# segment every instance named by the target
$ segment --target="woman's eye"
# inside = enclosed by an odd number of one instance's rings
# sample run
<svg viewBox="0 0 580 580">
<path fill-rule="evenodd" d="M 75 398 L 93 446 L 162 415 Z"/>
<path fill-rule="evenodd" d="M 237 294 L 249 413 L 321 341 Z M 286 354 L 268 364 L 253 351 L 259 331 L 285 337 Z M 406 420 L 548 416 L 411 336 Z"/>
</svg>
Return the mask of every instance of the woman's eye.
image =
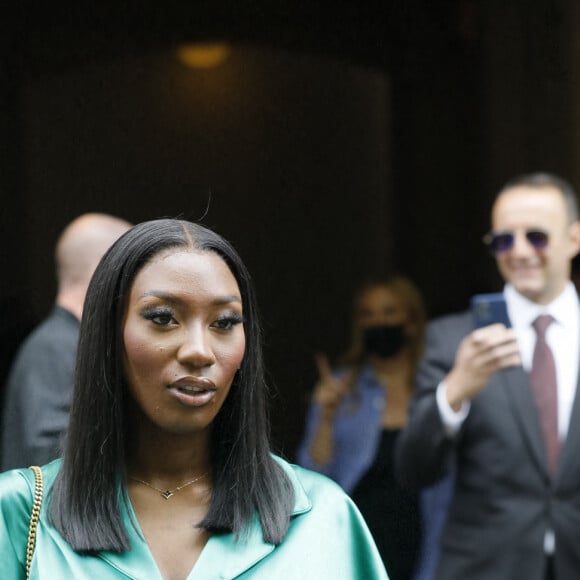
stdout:
<svg viewBox="0 0 580 580">
<path fill-rule="evenodd" d="M 148 320 L 159 326 L 166 326 L 172 323 L 174 320 L 172 311 L 163 309 L 153 309 L 151 310 L 147 310 L 143 313 L 143 317 Z"/>
<path fill-rule="evenodd" d="M 234 326 L 243 322 L 242 316 L 237 315 L 232 316 L 225 316 L 217 319 L 212 325 L 215 328 L 222 330 L 231 330 Z"/>
</svg>

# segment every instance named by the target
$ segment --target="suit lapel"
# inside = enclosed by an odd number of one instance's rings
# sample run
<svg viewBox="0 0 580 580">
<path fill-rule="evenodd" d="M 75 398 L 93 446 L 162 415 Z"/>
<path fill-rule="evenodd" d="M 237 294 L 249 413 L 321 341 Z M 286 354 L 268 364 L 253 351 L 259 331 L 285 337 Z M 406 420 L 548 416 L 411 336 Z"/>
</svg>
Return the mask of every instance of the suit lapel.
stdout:
<svg viewBox="0 0 580 580">
<path fill-rule="evenodd" d="M 538 413 L 534 403 L 527 374 L 522 367 L 512 367 L 498 373 L 499 379 L 503 384 L 506 394 L 513 408 L 514 415 L 523 433 L 532 457 L 542 472 L 548 475 L 545 448 L 539 424 Z"/>
<path fill-rule="evenodd" d="M 571 412 L 568 431 L 566 439 L 563 443 L 557 468 L 556 479 L 560 479 L 572 470 L 573 466 L 576 465 L 576 469 L 580 469 L 578 465 L 580 462 L 578 451 L 578 447 L 580 444 L 580 373 L 579 373 L 576 386 L 576 391 L 574 396 L 574 400 Z"/>
<path fill-rule="evenodd" d="M 514 414 L 527 441 L 532 455 L 543 472 L 548 475 L 545 449 L 539 425 L 538 413 L 534 403 L 527 373 L 520 366 L 498 373 L 514 410 Z M 563 444 L 557 468 L 555 481 L 559 480 L 573 469 L 580 470 L 580 457 L 577 451 L 580 446 L 580 373 L 579 371 L 567 436 Z"/>
</svg>

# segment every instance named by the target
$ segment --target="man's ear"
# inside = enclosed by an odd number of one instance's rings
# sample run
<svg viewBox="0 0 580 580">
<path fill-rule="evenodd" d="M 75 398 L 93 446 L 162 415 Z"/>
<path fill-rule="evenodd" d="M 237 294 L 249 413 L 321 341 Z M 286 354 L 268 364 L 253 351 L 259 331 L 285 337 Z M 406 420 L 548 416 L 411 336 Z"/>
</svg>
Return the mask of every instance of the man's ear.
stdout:
<svg viewBox="0 0 580 580">
<path fill-rule="evenodd" d="M 571 259 L 575 257 L 580 251 L 580 221 L 576 221 L 569 226 L 569 233 L 570 249 L 569 258 Z"/>
</svg>

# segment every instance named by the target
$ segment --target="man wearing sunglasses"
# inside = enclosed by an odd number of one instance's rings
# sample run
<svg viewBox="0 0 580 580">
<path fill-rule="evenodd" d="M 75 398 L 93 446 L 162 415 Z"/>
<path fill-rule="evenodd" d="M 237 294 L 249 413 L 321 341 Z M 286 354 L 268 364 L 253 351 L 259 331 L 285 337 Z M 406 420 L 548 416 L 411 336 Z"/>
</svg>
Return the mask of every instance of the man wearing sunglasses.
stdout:
<svg viewBox="0 0 580 580">
<path fill-rule="evenodd" d="M 580 339 L 580 308 L 576 291 L 570 280 L 572 258 L 580 251 L 580 227 L 576 195 L 569 183 L 554 175 L 537 173 L 518 177 L 504 186 L 493 203 L 490 232 L 484 239 L 494 255 L 500 272 L 505 281 L 504 294 L 512 328 L 498 323 L 475 329 L 470 313 L 447 316 L 431 323 L 427 332 L 425 355 L 417 376 L 417 388 L 408 425 L 400 437 L 397 450 L 397 468 L 402 482 L 419 488 L 437 481 L 454 463 L 456 480 L 454 495 L 443 534 L 437 580 L 571 580 L 580 578 L 580 393 L 578 386 Z"/>
</svg>

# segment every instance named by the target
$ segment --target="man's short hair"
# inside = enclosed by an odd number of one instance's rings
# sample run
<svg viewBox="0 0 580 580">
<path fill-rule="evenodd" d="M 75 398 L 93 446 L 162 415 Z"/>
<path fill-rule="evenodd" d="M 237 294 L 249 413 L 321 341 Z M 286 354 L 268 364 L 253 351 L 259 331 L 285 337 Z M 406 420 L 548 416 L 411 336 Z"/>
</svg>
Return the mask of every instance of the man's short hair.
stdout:
<svg viewBox="0 0 580 580">
<path fill-rule="evenodd" d="M 496 197 L 496 199 L 503 193 L 510 189 L 518 187 L 542 188 L 549 187 L 556 189 L 563 195 L 567 213 L 571 223 L 577 221 L 579 216 L 578 201 L 578 197 L 576 192 L 571 183 L 556 175 L 546 172 L 533 172 L 535 173 L 522 174 L 511 179 L 503 186 Z"/>
</svg>

